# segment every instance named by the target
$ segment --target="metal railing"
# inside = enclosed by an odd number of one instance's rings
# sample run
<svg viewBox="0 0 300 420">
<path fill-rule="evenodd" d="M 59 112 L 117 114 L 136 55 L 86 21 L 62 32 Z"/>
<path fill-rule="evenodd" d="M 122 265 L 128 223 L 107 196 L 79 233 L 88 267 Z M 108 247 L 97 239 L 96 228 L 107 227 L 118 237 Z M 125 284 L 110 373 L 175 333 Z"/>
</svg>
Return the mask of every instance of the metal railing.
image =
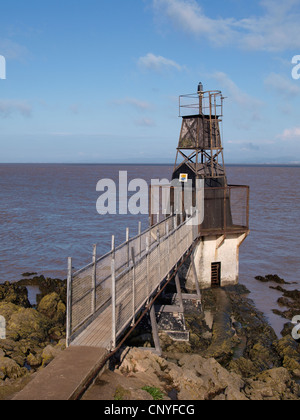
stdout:
<svg viewBox="0 0 300 420">
<path fill-rule="evenodd" d="M 113 241 L 112 250 L 100 258 L 96 257 L 96 245 L 94 249 L 92 263 L 73 274 L 72 269 L 72 258 L 69 259 L 67 316 L 67 342 L 69 346 L 96 319 L 101 319 L 100 328 L 105 330 L 103 341 L 110 344 L 110 348 L 115 348 L 118 339 L 128 326 L 135 323 L 136 316 L 180 260 L 187 253 L 198 237 L 209 235 L 224 235 L 245 232 L 249 229 L 249 186 L 226 186 L 228 187 L 210 188 L 204 188 L 204 220 L 198 211 L 189 217 L 181 208 L 181 214 L 177 214 L 166 217 L 161 214 L 157 215 L 157 224 L 151 219 L 152 226 L 143 232 L 139 228 L 139 235 L 129 239 L 129 230 L 127 230 L 127 240 L 116 249 Z M 159 222 L 161 215 L 163 220 Z"/>
<path fill-rule="evenodd" d="M 172 215 L 131 239 L 127 236 L 127 241 L 118 247 L 114 248 L 107 254 L 97 260 L 96 253 L 96 247 L 94 245 L 93 262 L 72 275 L 72 259 L 69 259 L 67 316 L 67 342 L 69 346 L 89 325 L 109 308 L 107 318 L 103 322 L 111 322 L 111 348 L 115 348 L 117 340 L 130 324 L 135 322 L 136 316 L 177 263 L 192 245 L 199 235 L 197 224 L 192 224 L 191 220 L 194 215 L 184 220 L 176 215 Z"/>
</svg>

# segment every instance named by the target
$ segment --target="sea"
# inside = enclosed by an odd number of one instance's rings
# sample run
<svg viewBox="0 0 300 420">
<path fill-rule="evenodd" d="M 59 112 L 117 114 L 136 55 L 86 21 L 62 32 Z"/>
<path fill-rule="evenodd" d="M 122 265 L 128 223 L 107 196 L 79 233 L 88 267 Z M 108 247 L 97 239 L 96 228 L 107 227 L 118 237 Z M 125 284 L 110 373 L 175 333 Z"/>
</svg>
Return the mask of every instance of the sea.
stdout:
<svg viewBox="0 0 300 420">
<path fill-rule="evenodd" d="M 0 164 L 0 283 L 7 281 L 13 282 L 21 279 L 23 273 L 37 273 L 44 276 L 65 279 L 67 275 L 67 259 L 72 256 L 74 271 L 91 262 L 93 245 L 97 243 L 97 255 L 101 256 L 110 250 L 113 234 L 117 245 L 125 241 L 127 227 L 132 237 L 138 233 L 139 221 L 143 230 L 147 228 L 149 221 L 148 214 L 115 214 L 99 215 L 96 206 L 99 196 L 105 192 L 97 192 L 97 184 L 101 179 L 115 180 L 117 199 L 121 196 L 120 172 L 126 173 L 129 182 L 135 179 L 143 179 L 149 184 L 152 180 L 171 179 L 173 165 L 67 164 Z M 283 286 L 291 290 L 300 288 L 300 166 L 238 165 L 227 166 L 227 176 L 229 184 L 250 186 L 250 235 L 240 248 L 240 283 L 244 284 L 251 292 L 249 296 L 254 302 L 257 308 L 263 312 L 278 336 L 286 321 L 271 311 L 274 309 L 284 310 L 276 302 L 282 293 L 269 288 L 270 284 L 258 282 L 254 277 L 276 274 L 292 284 Z"/>
</svg>

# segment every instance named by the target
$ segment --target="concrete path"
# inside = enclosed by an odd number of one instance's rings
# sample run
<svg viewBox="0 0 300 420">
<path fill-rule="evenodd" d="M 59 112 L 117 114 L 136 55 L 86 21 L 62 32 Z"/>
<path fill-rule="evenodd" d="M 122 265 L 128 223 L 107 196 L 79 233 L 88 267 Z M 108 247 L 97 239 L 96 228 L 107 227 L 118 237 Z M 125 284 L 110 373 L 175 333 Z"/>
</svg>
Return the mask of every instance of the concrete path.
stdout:
<svg viewBox="0 0 300 420">
<path fill-rule="evenodd" d="M 45 368 L 39 371 L 27 386 L 12 399 L 15 400 L 73 400 L 77 399 L 90 383 L 98 372 L 107 354 L 107 350 L 99 348 L 89 347 L 77 347 L 73 346 L 63 351 L 61 355 L 57 357 Z"/>
</svg>

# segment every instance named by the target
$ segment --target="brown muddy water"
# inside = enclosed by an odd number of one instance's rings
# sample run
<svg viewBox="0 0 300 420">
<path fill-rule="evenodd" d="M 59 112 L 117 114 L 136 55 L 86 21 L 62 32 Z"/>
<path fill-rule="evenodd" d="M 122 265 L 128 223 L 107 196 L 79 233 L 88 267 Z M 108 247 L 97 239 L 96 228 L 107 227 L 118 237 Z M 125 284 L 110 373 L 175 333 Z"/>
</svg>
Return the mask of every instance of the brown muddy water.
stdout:
<svg viewBox="0 0 300 420">
<path fill-rule="evenodd" d="M 74 269 L 78 269 L 90 262 L 92 257 L 92 245 L 98 243 L 98 255 L 106 253 L 110 248 L 112 235 L 116 235 L 117 245 L 125 240 L 126 227 L 130 228 L 131 237 L 138 233 L 138 222 L 141 221 L 144 230 L 148 224 L 148 215 L 112 215 L 100 216 L 96 209 L 96 202 L 100 194 L 96 189 L 97 182 L 104 178 L 115 180 L 118 185 L 119 171 L 127 171 L 129 181 L 135 178 L 142 178 L 149 183 L 151 179 L 171 179 L 173 167 L 166 165 L 98 165 L 0 164 L 0 282 L 19 280 L 24 272 L 35 272 L 53 277 L 66 278 L 67 257 L 72 256 Z M 289 282 L 298 283 L 283 287 L 294 289 L 300 287 L 300 266 L 299 262 L 300 240 L 300 167 L 228 166 L 227 173 L 229 184 L 249 185 L 251 190 L 250 207 L 250 223 L 251 233 L 242 246 L 240 252 L 240 280 L 251 292 L 249 297 L 253 299 L 258 309 L 264 312 L 278 335 L 285 321 L 272 313 L 272 309 L 278 308 L 277 301 L 281 294 L 269 288 L 269 284 L 262 284 L 253 278 L 258 275 L 277 274 Z"/>
</svg>

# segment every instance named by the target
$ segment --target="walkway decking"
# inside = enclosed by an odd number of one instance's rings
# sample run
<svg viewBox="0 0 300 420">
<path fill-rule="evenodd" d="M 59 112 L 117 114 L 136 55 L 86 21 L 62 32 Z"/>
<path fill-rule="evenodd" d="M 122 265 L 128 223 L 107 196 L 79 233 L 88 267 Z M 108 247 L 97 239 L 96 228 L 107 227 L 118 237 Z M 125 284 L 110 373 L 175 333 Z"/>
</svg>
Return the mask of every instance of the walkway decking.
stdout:
<svg viewBox="0 0 300 420">
<path fill-rule="evenodd" d="M 88 346 L 104 348 L 108 348 L 111 346 L 112 328 L 112 311 L 110 306 L 102 312 L 77 338 L 76 337 L 70 346 Z"/>
</svg>

